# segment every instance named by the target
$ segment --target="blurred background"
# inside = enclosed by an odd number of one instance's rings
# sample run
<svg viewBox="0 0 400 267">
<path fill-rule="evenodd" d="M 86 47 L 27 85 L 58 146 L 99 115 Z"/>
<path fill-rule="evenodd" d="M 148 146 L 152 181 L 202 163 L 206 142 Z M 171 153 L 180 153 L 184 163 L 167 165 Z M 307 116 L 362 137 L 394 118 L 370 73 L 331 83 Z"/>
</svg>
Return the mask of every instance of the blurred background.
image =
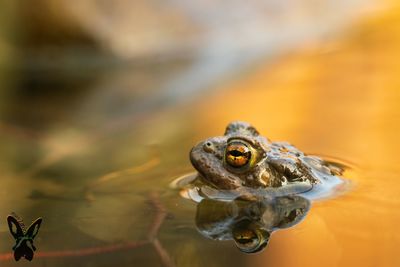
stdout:
<svg viewBox="0 0 400 267">
<path fill-rule="evenodd" d="M 40 216 L 45 220 L 35 243 L 38 249 L 31 266 L 167 266 L 386 266 L 400 266 L 396 250 L 400 242 L 396 223 L 400 218 L 400 188 L 398 184 L 400 119 L 400 5 L 395 1 L 353 0 L 258 0 L 250 2 L 231 0 L 209 0 L 195 1 L 173 0 L 128 1 L 118 0 L 50 1 L 5 0 L 0 2 L 0 256 L 1 266 L 16 266 L 11 253 L 13 241 L 7 229 L 5 217 L 14 210 L 29 222 Z M 268 248 L 257 255 L 242 255 L 232 243 L 208 240 L 196 231 L 194 220 L 196 204 L 181 198 L 167 187 L 173 179 L 193 170 L 187 155 L 194 143 L 211 136 L 222 135 L 225 127 L 232 120 L 247 120 L 271 140 L 289 141 L 305 152 L 340 160 L 351 166 L 345 176 L 352 182 L 352 190 L 340 197 L 315 203 L 305 221 L 294 228 L 274 233 Z M 159 237 L 168 260 L 149 244 L 133 248 L 125 243 L 143 240 L 156 213 L 148 202 L 151 192 L 157 192 L 170 215 L 161 227 Z"/>
</svg>

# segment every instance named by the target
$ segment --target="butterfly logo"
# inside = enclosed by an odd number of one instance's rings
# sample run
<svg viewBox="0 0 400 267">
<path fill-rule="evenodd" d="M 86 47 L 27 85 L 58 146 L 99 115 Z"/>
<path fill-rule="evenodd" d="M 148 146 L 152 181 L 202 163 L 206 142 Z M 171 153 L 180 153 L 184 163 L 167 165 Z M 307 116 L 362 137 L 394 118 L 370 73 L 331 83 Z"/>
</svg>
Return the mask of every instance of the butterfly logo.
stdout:
<svg viewBox="0 0 400 267">
<path fill-rule="evenodd" d="M 24 222 L 14 213 L 13 213 L 7 217 L 8 226 L 11 234 L 15 238 L 16 243 L 13 247 L 14 255 L 15 260 L 18 261 L 22 257 L 30 261 L 33 259 L 33 255 L 36 248 L 33 244 L 34 239 L 38 233 L 42 220 L 42 218 L 38 218 L 31 224 L 27 230 L 26 230 Z"/>
</svg>

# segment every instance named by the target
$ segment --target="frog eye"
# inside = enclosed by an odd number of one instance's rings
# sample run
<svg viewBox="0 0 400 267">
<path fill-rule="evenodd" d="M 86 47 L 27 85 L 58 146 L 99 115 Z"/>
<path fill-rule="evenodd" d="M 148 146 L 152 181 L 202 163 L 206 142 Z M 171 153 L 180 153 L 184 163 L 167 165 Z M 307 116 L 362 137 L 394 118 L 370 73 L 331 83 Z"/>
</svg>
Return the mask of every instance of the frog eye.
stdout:
<svg viewBox="0 0 400 267">
<path fill-rule="evenodd" d="M 230 165 L 231 167 L 238 168 L 242 167 L 248 164 L 250 160 L 252 155 L 251 150 L 247 145 L 241 142 L 237 141 L 233 141 L 227 145 L 225 152 L 225 157 L 226 163 Z"/>
<path fill-rule="evenodd" d="M 241 223 L 234 228 L 232 234 L 237 247 L 243 252 L 248 253 L 252 253 L 257 252 L 263 249 L 267 244 L 269 240 L 270 233 L 261 230 L 256 228 L 251 227 L 251 222 L 246 222 L 245 224 Z"/>
<path fill-rule="evenodd" d="M 253 231 L 245 229 L 246 230 L 238 231 L 234 234 L 234 240 L 238 248 L 242 251 L 250 251 L 257 247 L 259 243 L 259 239 L 256 233 Z"/>
</svg>

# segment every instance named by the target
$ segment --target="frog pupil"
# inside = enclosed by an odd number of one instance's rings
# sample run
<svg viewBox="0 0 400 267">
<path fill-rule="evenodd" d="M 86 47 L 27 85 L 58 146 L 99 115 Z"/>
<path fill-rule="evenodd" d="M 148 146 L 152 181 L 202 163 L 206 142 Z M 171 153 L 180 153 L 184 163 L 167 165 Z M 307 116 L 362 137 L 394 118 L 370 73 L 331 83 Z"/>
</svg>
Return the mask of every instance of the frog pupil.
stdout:
<svg viewBox="0 0 400 267">
<path fill-rule="evenodd" d="M 229 151 L 229 154 L 235 157 L 243 156 L 243 153 L 237 150 L 231 150 L 233 151 Z"/>
<path fill-rule="evenodd" d="M 252 237 L 246 236 L 242 236 L 238 238 L 237 237 L 237 242 L 242 243 L 240 244 L 245 244 L 254 243 L 255 239 L 255 238 L 253 235 Z"/>
</svg>

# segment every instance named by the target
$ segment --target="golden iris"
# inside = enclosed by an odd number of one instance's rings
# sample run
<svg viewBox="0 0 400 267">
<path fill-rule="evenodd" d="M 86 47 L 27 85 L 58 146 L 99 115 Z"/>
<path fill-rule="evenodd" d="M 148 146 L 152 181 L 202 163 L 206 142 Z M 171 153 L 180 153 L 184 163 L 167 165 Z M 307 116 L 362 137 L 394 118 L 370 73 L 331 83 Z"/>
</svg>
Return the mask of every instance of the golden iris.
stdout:
<svg viewBox="0 0 400 267">
<path fill-rule="evenodd" d="M 243 252 L 248 253 L 254 253 L 260 251 L 267 245 L 269 240 L 270 234 L 269 232 L 261 228 L 251 221 L 246 220 L 235 224 L 232 230 L 232 237 L 235 242 L 237 247 Z"/>
<path fill-rule="evenodd" d="M 241 142 L 237 141 L 236 141 L 229 143 L 226 148 L 225 155 L 225 157 L 226 163 L 235 168 L 239 168 L 244 166 L 248 164 L 251 158 L 251 151 L 249 147 L 245 144 Z"/>
<path fill-rule="evenodd" d="M 257 233 L 251 230 L 247 229 L 240 229 L 242 230 L 238 230 L 234 231 L 233 236 L 235 242 L 238 247 L 243 251 L 251 251 L 255 249 L 259 246 L 260 242 L 260 238 L 257 234 Z"/>
</svg>

